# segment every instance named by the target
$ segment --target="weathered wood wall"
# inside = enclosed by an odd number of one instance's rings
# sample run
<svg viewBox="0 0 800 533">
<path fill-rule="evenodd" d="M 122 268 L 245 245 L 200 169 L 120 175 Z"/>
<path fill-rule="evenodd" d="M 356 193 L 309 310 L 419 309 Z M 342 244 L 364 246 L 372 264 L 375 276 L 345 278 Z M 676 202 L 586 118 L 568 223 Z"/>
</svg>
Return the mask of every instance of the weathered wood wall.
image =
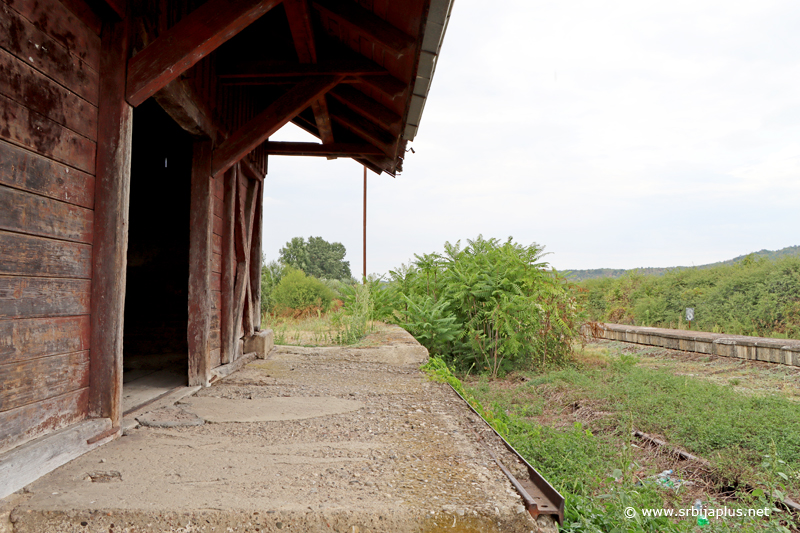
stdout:
<svg viewBox="0 0 800 533">
<path fill-rule="evenodd" d="M 99 22 L 80 0 L 69 0 L 68 5 L 55 0 L 30 1 L 0 0 L 0 446 L 0 453 L 47 432 L 69 425 L 86 417 L 89 392 L 90 307 L 98 106 L 100 49 Z"/>
</svg>

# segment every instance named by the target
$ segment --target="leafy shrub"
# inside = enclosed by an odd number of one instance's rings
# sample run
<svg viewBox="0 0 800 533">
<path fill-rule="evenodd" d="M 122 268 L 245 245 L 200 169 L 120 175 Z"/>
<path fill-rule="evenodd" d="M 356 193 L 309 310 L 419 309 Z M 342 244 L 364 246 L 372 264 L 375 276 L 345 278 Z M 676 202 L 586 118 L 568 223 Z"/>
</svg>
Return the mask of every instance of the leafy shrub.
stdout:
<svg viewBox="0 0 800 533">
<path fill-rule="evenodd" d="M 462 249 L 460 243 L 445 243 L 445 253 L 418 255 L 413 263 L 390 272 L 391 281 L 379 291 L 381 302 L 376 314 L 382 319 L 396 322 L 407 329 L 434 354 L 440 355 L 461 368 L 475 367 L 494 376 L 516 369 L 561 360 L 572 351 L 571 341 L 577 336 L 579 312 L 572 292 L 568 290 L 568 283 L 542 261 L 543 248 L 536 244 L 526 246 L 516 243 L 510 238 L 505 242 L 480 236 Z"/>
<path fill-rule="evenodd" d="M 330 307 L 335 295 L 333 291 L 318 279 L 308 276 L 300 270 L 288 268 L 273 291 L 271 298 L 274 303 L 274 311 L 279 314 L 299 316 L 312 310 L 327 311 Z"/>
<path fill-rule="evenodd" d="M 669 327 L 679 327 L 683 324 L 685 308 L 695 308 L 694 329 L 735 334 L 800 338 L 800 258 L 790 257 L 774 260 L 748 257 L 736 264 L 700 269 L 682 269 L 670 271 L 661 276 L 630 273 L 618 279 L 609 278 L 589 280 L 580 283 L 577 295 L 584 304 L 591 319 L 616 323 Z"/>
<path fill-rule="evenodd" d="M 286 270 L 286 268 L 275 261 L 271 261 L 262 267 L 261 284 L 261 309 L 262 313 L 268 313 L 272 311 L 275 305 L 273 294 L 274 290 L 280 282 Z"/>
</svg>

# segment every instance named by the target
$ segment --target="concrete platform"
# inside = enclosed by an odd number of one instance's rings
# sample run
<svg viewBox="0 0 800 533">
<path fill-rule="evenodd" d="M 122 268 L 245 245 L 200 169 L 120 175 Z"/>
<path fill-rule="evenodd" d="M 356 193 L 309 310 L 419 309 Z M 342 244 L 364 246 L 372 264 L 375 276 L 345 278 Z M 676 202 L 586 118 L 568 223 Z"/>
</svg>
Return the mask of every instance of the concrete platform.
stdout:
<svg viewBox="0 0 800 533">
<path fill-rule="evenodd" d="M 548 516 L 534 521 L 523 507 L 521 499 L 473 432 L 482 424 L 447 386 L 429 381 L 417 368 L 428 357 L 423 347 L 399 327 L 374 334 L 371 347 L 315 349 L 277 346 L 265 360 L 257 360 L 224 379 L 170 406 L 156 404 L 149 413 L 137 413 L 149 426 L 132 426 L 123 437 L 70 462 L 6 500 L 0 511 L 0 532 L 212 532 L 246 531 L 349 532 L 513 532 L 556 531 Z"/>
</svg>

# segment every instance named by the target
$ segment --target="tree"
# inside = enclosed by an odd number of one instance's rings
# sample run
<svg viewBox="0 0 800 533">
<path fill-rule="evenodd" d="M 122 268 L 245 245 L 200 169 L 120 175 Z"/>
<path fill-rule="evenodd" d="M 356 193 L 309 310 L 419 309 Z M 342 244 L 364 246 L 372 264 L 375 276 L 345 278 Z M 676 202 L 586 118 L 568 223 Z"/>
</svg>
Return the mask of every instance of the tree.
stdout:
<svg viewBox="0 0 800 533">
<path fill-rule="evenodd" d="M 337 242 L 329 243 L 322 238 L 311 236 L 307 241 L 302 237 L 296 237 L 286 243 L 285 247 L 281 248 L 279 261 L 285 265 L 302 270 L 308 275 L 322 279 L 335 279 L 348 281 L 352 278 L 349 262 L 344 260 L 346 250 L 343 244 Z"/>
</svg>

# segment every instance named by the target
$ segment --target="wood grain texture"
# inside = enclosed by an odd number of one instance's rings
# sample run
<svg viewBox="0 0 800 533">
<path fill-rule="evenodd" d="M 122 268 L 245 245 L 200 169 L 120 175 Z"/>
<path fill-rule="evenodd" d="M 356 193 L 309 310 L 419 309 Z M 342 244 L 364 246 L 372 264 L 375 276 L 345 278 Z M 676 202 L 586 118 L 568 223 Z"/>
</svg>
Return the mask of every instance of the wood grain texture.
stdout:
<svg viewBox="0 0 800 533">
<path fill-rule="evenodd" d="M 367 96 L 359 90 L 349 86 L 344 85 L 340 85 L 328 94 L 350 109 L 360 114 L 366 118 L 377 124 L 394 135 L 399 135 L 402 120 L 400 116 L 379 102 Z"/>
<path fill-rule="evenodd" d="M 331 76 L 323 76 L 307 79 L 294 87 L 271 104 L 261 113 L 249 121 L 235 132 L 215 150 L 212 168 L 213 175 L 217 176 L 225 171 L 276 132 L 310 104 L 336 85 L 343 78 Z"/>
<path fill-rule="evenodd" d="M 9 53 L 0 48 L 0 93 L 47 118 L 92 140 L 96 140 L 97 132 L 97 108 L 93 105 L 52 80 Z"/>
<path fill-rule="evenodd" d="M 6 187 L 0 184 L 0 230 L 6 230 L 34 235 L 91 244 L 93 236 L 93 224 L 94 214 L 92 210 Z"/>
<path fill-rule="evenodd" d="M 89 355 L 88 351 L 76 353 L 50 356 L 26 361 L 0 365 L 0 411 L 5 411 L 16 408 L 87 387 L 89 383 Z"/>
<path fill-rule="evenodd" d="M 128 52 L 128 24 L 123 22 L 105 24 L 102 32 L 101 77 L 102 85 L 99 105 L 98 138 L 103 140 L 97 155 L 97 166 L 92 293 L 90 412 L 91 416 L 111 419 L 114 426 L 120 426 L 122 415 L 122 361 L 130 189 L 132 125 L 132 109 L 125 100 L 125 63 Z"/>
<path fill-rule="evenodd" d="M 98 36 L 98 43 L 102 28 L 102 21 L 100 18 L 88 4 L 82 0 L 60 0 L 63 5 L 72 13 L 80 19 L 92 32 Z"/>
<path fill-rule="evenodd" d="M 11 318 L 24 318 L 70 316 L 89 314 L 91 295 L 91 283 L 87 280 L 73 280 L 21 277 L 17 276 L 0 276 L 0 319 Z"/>
<path fill-rule="evenodd" d="M 24 487 L 37 479 L 98 446 L 106 443 L 119 435 L 119 428 L 112 432 L 110 419 L 101 418 L 81 421 L 69 427 L 24 446 L 20 446 L 4 455 L 0 463 L 0 499 Z M 98 438 L 106 434 L 107 438 Z"/>
<path fill-rule="evenodd" d="M 93 29 L 72 11 L 86 12 L 80 8 L 78 2 L 74 2 L 70 5 L 56 0 L 40 0 L 36 1 L 14 0 L 3 0 L 27 19 L 40 31 L 57 42 L 65 48 L 73 55 L 85 62 L 96 72 L 99 68 L 101 41 L 99 35 L 100 28 Z"/>
<path fill-rule="evenodd" d="M 0 453 L 8 450 L 43 435 L 68 426 L 86 418 L 88 402 L 88 389 L 84 388 L 34 404 L 28 405 L 0 413 Z"/>
<path fill-rule="evenodd" d="M 92 277 L 92 249 L 90 245 L 61 241 L 14 233 L 0 231 L 0 274 L 21 275 L 25 276 L 88 279 Z"/>
<path fill-rule="evenodd" d="M 187 81 L 175 79 L 157 92 L 153 96 L 162 108 L 186 131 L 196 137 L 205 137 L 215 140 L 218 134 L 218 128 L 214 125 L 213 113 L 204 100 L 191 86 Z"/>
<path fill-rule="evenodd" d="M 50 318 L 19 320 L 0 320 L 0 365 L 24 361 L 40 357 L 84 351 L 88 350 L 90 346 L 90 320 L 88 316 L 77 316 L 79 317 Z"/>
<path fill-rule="evenodd" d="M 183 18 L 174 26 L 162 34 L 131 59 L 128 65 L 127 99 L 132 105 L 137 106 L 217 48 L 278 4 L 281 0 L 210 0 Z"/>
<path fill-rule="evenodd" d="M 221 295 L 222 299 L 221 312 L 221 336 L 222 340 L 220 360 L 222 365 L 233 361 L 232 357 L 235 352 L 234 341 L 235 310 L 234 301 L 234 287 L 237 262 L 234 241 L 234 226 L 236 195 L 237 172 L 239 165 L 235 165 L 223 175 L 224 190 L 223 239 L 222 249 L 223 261 L 223 269 L 221 275 Z"/>
<path fill-rule="evenodd" d="M 263 144 L 270 155 L 289 156 L 332 156 L 351 157 L 368 155 L 383 156 L 383 151 L 368 143 L 342 143 L 322 144 L 307 142 L 300 142 L 270 141 Z"/>
<path fill-rule="evenodd" d="M 210 327 L 210 277 L 212 269 L 212 214 L 211 163 L 212 153 L 210 141 L 199 141 L 195 143 L 192 167 L 190 214 L 189 283 L 188 310 L 189 386 L 208 386 L 210 375 L 209 343 Z"/>
<path fill-rule="evenodd" d="M 250 293 L 252 308 L 252 324 L 254 331 L 259 331 L 261 327 L 261 286 L 262 252 L 263 212 L 263 184 L 257 190 L 254 208 L 255 210 L 253 219 L 250 258 Z"/>
<path fill-rule="evenodd" d="M 6 3 L 0 1 L 0 47 L 47 76 L 58 82 L 79 96 L 96 105 L 98 101 L 99 87 L 99 78 L 98 71 L 94 69 L 86 62 L 71 54 L 70 50 L 42 31 Z"/>
<path fill-rule="evenodd" d="M 379 44 L 396 56 L 402 56 L 411 50 L 416 43 L 413 38 L 355 2 L 330 0 L 316 0 L 313 5 L 319 11 L 347 26 L 356 32 Z"/>
<path fill-rule="evenodd" d="M 5 142 L 0 141 L 0 183 L 7 186 L 45 196 L 90 209 L 94 207 L 95 180 L 94 176 L 63 165 L 32 152 Z"/>
<path fill-rule="evenodd" d="M 332 101 L 330 107 L 331 115 L 334 121 L 343 126 L 363 139 L 381 149 L 389 158 L 393 158 L 398 137 L 383 129 L 375 123 L 352 111 L 349 108 L 338 102 Z"/>
<path fill-rule="evenodd" d="M 4 117 L 0 125 L 0 138 L 91 174 L 95 172 L 96 145 L 94 141 L 76 133 L 0 94 L 0 116 Z"/>
</svg>

